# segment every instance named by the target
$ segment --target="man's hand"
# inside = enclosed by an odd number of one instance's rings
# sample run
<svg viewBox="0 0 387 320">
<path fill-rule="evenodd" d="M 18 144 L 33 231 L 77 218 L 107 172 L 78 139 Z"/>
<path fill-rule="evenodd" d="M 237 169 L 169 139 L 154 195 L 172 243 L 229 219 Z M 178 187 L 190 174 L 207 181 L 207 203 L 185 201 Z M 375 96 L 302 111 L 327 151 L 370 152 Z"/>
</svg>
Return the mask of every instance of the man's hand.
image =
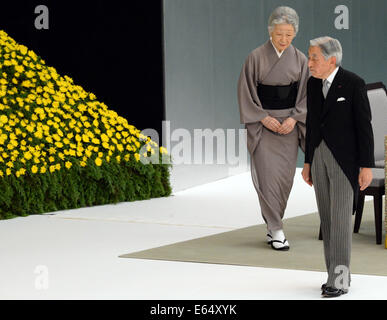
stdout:
<svg viewBox="0 0 387 320">
<path fill-rule="evenodd" d="M 309 163 L 305 163 L 303 168 L 302 173 L 301 173 L 304 180 L 308 185 L 313 186 L 313 183 L 311 175 L 311 170 L 310 165 Z"/>
<path fill-rule="evenodd" d="M 373 177 L 371 168 L 361 168 L 359 175 L 358 180 L 360 186 L 360 190 L 362 191 L 366 189 L 370 184 L 372 181 Z"/>
<path fill-rule="evenodd" d="M 294 127 L 297 122 L 296 120 L 290 117 L 283 121 L 283 122 L 281 126 L 278 131 L 279 134 L 281 134 L 285 135 L 293 131 Z"/>
<path fill-rule="evenodd" d="M 268 116 L 261 120 L 261 121 L 264 126 L 270 130 L 274 132 L 278 132 L 278 131 L 281 126 L 280 122 L 274 118 L 272 117 Z"/>
</svg>

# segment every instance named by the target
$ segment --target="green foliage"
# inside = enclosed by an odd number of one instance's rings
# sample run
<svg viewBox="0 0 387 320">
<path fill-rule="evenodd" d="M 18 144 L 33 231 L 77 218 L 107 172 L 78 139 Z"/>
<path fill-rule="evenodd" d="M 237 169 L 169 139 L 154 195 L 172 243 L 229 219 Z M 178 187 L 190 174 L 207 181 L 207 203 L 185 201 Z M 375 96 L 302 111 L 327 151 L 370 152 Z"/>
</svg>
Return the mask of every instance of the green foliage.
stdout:
<svg viewBox="0 0 387 320">
<path fill-rule="evenodd" d="M 7 219 L 19 216 L 26 216 L 30 214 L 38 214 L 60 210 L 122 202 L 148 199 L 167 196 L 171 195 L 171 188 L 169 180 L 169 169 L 172 165 L 162 164 L 143 164 L 139 162 L 120 162 L 112 161 L 108 163 L 103 163 L 99 168 L 92 162 L 85 167 L 81 167 L 77 162 L 70 169 L 36 174 L 28 173 L 17 178 L 13 175 L 5 176 L 0 179 L 0 219 Z"/>
</svg>

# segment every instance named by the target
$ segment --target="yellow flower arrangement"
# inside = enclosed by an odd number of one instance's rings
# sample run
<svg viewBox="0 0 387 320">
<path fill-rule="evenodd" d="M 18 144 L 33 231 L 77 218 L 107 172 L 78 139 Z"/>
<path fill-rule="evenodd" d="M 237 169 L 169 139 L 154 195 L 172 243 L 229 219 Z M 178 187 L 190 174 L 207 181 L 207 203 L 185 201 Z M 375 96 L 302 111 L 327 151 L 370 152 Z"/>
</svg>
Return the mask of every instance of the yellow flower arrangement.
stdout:
<svg viewBox="0 0 387 320">
<path fill-rule="evenodd" d="M 75 84 L 69 76 L 60 76 L 54 68 L 46 65 L 45 61 L 25 46 L 17 43 L 5 32 L 0 30 L 0 204 L 0 219 L 4 216 L 4 212 L 11 210 L 11 202 L 15 203 L 15 198 L 19 193 L 11 191 L 21 187 L 11 178 L 20 179 L 47 177 L 57 174 L 57 179 L 40 182 L 47 186 L 47 193 L 53 197 L 54 191 L 49 190 L 48 185 L 56 185 L 62 193 L 62 201 L 66 197 L 64 188 L 59 188 L 60 181 L 67 181 L 69 190 L 74 193 L 73 199 L 80 192 L 73 191 L 79 187 L 61 174 L 79 174 L 80 170 L 91 170 L 88 176 L 92 176 L 97 181 L 104 178 L 110 188 L 111 200 L 142 198 L 135 193 L 143 193 L 143 199 L 149 196 L 149 187 L 133 189 L 125 179 L 130 179 L 130 174 L 138 174 L 157 179 L 158 192 L 153 192 L 155 196 L 167 195 L 171 192 L 168 181 L 169 177 L 167 170 L 169 164 L 146 169 L 141 160 L 156 155 L 161 158 L 168 154 L 166 149 L 158 145 L 148 137 L 142 135 L 138 129 L 129 124 L 127 120 L 108 108 L 103 102 L 99 102 L 94 94 L 87 92 L 80 86 Z M 116 177 L 117 169 L 121 172 L 120 181 L 115 182 L 128 185 L 122 188 L 131 194 L 124 198 L 119 191 L 119 186 L 113 186 L 112 182 Z M 97 200 L 82 200 L 79 204 L 74 202 L 74 206 L 97 203 Z M 143 183 L 140 178 L 132 178 L 139 184 Z M 43 204 L 36 212 L 45 210 Z M 23 197 L 20 201 L 20 208 L 23 208 Z M 110 172 L 113 164 L 118 168 Z M 43 201 L 45 196 L 40 195 L 39 199 Z M 31 210 L 32 205 L 22 210 Z M 52 204 L 47 208 L 58 208 Z M 43 192 L 38 188 L 34 192 Z M 1 206 L 2 199 L 6 207 Z M 85 185 L 82 190 L 88 190 Z"/>
<path fill-rule="evenodd" d="M 0 31 L 0 53 L 3 57 L 1 62 L 0 103 L 0 151 L 8 155 L 22 143 L 24 151 L 20 153 L 11 161 L 6 164 L 12 172 L 22 174 L 13 164 L 23 160 L 23 167 L 33 173 L 42 172 L 41 168 L 46 168 L 51 162 L 63 163 L 54 169 L 50 166 L 50 172 L 70 167 L 77 160 L 85 166 L 88 159 L 92 159 L 97 166 L 101 166 L 108 156 L 109 161 L 113 159 L 127 161 L 134 159 L 138 162 L 141 157 L 148 155 L 139 152 L 141 145 L 146 141 L 149 154 L 157 152 L 161 154 L 167 154 L 166 148 L 161 147 L 157 151 L 157 144 L 152 143 L 133 126 L 128 124 L 127 120 L 121 117 L 113 110 L 109 110 L 105 104 L 97 101 L 94 94 L 86 92 L 82 87 L 75 85 L 70 77 L 58 75 L 55 68 L 46 66 L 44 61 L 32 51 L 23 45 L 19 45 L 3 31 Z M 103 157 L 97 157 L 100 151 L 106 153 Z M 108 150 L 112 150 L 112 154 L 107 154 Z"/>
</svg>

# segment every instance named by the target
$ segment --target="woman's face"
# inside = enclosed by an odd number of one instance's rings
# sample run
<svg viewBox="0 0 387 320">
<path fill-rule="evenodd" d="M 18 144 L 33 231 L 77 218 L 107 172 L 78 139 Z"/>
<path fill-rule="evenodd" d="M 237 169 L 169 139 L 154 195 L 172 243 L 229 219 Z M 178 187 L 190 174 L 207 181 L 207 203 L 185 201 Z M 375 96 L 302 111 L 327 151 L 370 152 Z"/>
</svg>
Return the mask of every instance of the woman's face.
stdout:
<svg viewBox="0 0 387 320">
<path fill-rule="evenodd" d="M 281 52 L 290 46 L 291 43 L 295 36 L 295 31 L 292 25 L 290 24 L 279 24 L 274 26 L 274 28 L 271 34 L 273 44 L 279 52 Z"/>
</svg>

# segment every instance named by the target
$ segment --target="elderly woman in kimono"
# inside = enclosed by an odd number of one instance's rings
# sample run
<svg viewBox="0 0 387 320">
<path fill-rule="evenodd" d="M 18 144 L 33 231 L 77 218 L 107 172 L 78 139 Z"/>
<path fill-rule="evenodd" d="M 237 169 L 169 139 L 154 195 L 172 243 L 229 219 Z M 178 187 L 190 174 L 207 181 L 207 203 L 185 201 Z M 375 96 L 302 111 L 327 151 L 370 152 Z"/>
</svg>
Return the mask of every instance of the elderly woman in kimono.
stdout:
<svg viewBox="0 0 387 320">
<path fill-rule="evenodd" d="M 289 250 L 289 243 L 284 234 L 282 220 L 292 186 L 296 168 L 298 145 L 304 152 L 305 146 L 306 96 L 306 86 L 309 75 L 306 56 L 291 44 L 298 31 L 299 19 L 296 11 L 288 7 L 279 7 L 274 10 L 269 19 L 268 29 L 270 37 L 268 41 L 251 52 L 246 59 L 242 69 L 238 83 L 238 98 L 241 123 L 245 124 L 247 131 L 247 147 L 250 154 L 252 180 L 258 195 L 262 215 L 267 225 L 267 242 L 276 250 Z"/>
</svg>

